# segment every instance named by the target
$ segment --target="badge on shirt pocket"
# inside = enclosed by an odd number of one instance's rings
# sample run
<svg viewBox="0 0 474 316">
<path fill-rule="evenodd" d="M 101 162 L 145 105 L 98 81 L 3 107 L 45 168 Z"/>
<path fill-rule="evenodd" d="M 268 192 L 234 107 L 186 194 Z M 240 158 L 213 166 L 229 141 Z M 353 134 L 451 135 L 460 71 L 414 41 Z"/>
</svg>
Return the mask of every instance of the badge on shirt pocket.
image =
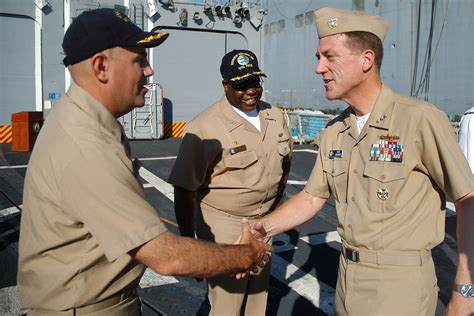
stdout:
<svg viewBox="0 0 474 316">
<path fill-rule="evenodd" d="M 242 145 L 235 147 L 229 149 L 229 154 L 232 155 L 236 154 L 237 153 L 242 152 L 246 150 L 247 150 L 245 143 L 244 145 Z"/>
</svg>

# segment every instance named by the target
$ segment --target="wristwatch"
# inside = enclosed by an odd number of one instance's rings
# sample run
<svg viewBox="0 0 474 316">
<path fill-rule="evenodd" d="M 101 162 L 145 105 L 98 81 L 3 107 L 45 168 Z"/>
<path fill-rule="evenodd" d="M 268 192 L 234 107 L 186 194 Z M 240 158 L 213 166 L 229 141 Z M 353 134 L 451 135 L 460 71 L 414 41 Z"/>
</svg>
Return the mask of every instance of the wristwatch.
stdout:
<svg viewBox="0 0 474 316">
<path fill-rule="evenodd" d="M 474 296 L 474 287 L 470 284 L 454 284 L 453 291 L 460 293 L 463 297 L 469 298 L 473 298 Z"/>
</svg>

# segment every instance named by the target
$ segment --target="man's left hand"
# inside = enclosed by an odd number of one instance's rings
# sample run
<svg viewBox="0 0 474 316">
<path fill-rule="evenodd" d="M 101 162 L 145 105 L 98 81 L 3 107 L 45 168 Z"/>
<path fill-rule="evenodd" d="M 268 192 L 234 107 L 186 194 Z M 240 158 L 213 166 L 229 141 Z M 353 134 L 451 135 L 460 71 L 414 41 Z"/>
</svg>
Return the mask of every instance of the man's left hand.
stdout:
<svg viewBox="0 0 474 316">
<path fill-rule="evenodd" d="M 474 316 L 474 298 L 466 298 L 457 292 L 453 292 L 451 299 L 445 311 L 445 316 Z"/>
</svg>

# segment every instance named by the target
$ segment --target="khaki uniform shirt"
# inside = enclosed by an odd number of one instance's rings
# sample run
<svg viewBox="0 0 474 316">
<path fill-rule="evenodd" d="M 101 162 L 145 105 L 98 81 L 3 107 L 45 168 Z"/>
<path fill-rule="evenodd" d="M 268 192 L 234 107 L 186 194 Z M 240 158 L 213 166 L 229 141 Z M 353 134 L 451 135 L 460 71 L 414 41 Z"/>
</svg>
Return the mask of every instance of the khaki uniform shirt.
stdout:
<svg viewBox="0 0 474 316">
<path fill-rule="evenodd" d="M 356 124 L 356 118 L 349 108 L 329 124 L 323 135 L 316 163 L 305 190 L 314 196 L 326 198 L 331 194 L 335 197 L 339 223 L 338 231 L 343 239 L 350 245 L 364 249 L 400 251 L 409 250 L 430 250 L 444 239 L 445 202 L 445 193 L 453 202 L 473 191 L 474 181 L 468 165 L 456 141 L 455 134 L 445 114 L 428 103 L 399 95 L 384 85 L 378 98 L 367 123 L 359 135 Z M 381 148 L 391 146 L 385 153 Z"/>
<path fill-rule="evenodd" d="M 168 181 L 172 184 L 191 191 L 197 191 L 202 204 L 209 206 L 215 209 L 239 216 L 248 216 L 263 213 L 269 210 L 276 196 L 279 183 L 283 173 L 283 165 L 285 160 L 289 161 L 291 157 L 292 141 L 288 128 L 279 109 L 263 102 L 259 102 L 259 113 L 261 128 L 261 133 L 249 122 L 237 114 L 225 97 L 208 108 L 189 123 L 176 161 Z"/>
<path fill-rule="evenodd" d="M 119 124 L 106 108 L 78 86 L 73 85 L 49 115 L 36 142 L 29 164 L 25 181 L 23 208 L 20 232 L 18 286 L 22 308 L 62 310 L 89 305 L 108 298 L 123 291 L 136 288 L 145 267 L 133 260 L 128 252 L 167 230 L 153 208 L 144 199 L 144 192 L 141 184 L 137 179 L 137 170 L 132 163 L 127 142 Z"/>
</svg>

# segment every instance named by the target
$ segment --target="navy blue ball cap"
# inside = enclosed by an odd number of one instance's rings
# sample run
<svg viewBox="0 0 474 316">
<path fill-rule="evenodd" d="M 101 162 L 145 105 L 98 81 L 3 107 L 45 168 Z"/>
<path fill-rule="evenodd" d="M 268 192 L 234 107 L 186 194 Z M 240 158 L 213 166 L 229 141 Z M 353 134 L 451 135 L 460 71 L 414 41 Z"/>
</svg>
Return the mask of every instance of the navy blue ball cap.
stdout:
<svg viewBox="0 0 474 316">
<path fill-rule="evenodd" d="M 66 56 L 63 61 L 66 67 L 91 57 L 95 54 L 104 50 L 114 47 L 144 47 L 148 48 L 157 46 L 164 42 L 169 35 L 168 33 L 160 32 L 158 33 L 146 32 L 141 29 L 130 21 L 128 17 L 117 10 L 109 8 L 102 8 L 84 12 L 75 18 L 65 33 L 62 45 L 64 52 Z"/>
<path fill-rule="evenodd" d="M 232 84 L 236 84 L 244 81 L 250 78 L 257 76 L 261 76 L 266 77 L 265 73 L 261 71 L 259 67 L 258 62 L 256 55 L 252 52 L 248 50 L 233 50 L 222 57 L 222 63 L 221 61 L 220 71 L 223 78 L 228 80 Z"/>
</svg>

